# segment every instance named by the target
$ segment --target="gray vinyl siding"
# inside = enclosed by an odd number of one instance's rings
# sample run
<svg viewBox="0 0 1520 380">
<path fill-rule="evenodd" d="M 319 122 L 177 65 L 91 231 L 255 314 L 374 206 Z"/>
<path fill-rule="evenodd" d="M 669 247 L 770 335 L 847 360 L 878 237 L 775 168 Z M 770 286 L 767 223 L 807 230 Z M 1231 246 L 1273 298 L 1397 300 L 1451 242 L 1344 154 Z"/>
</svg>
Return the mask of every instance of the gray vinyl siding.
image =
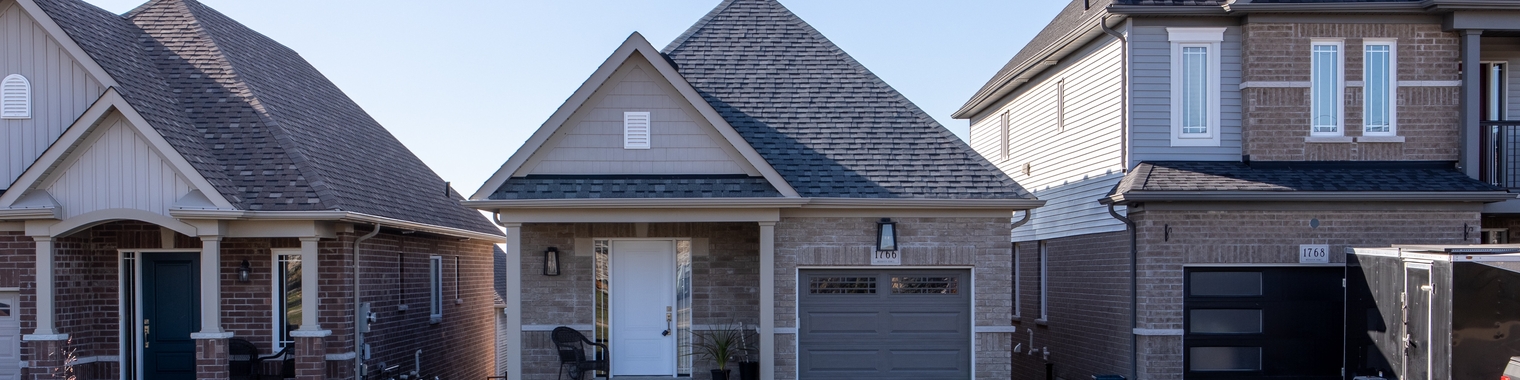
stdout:
<svg viewBox="0 0 1520 380">
<path fill-rule="evenodd" d="M 1221 62 L 1220 147 L 1171 147 L 1171 43 L 1165 26 L 1137 26 L 1132 28 L 1130 39 L 1131 59 L 1131 163 L 1146 161 L 1237 161 L 1241 159 L 1241 98 L 1239 88 L 1241 80 L 1241 48 L 1242 36 L 1240 27 L 1230 27 L 1226 30 L 1220 53 Z"/>
<path fill-rule="evenodd" d="M 1104 208 L 1101 218 L 1095 218 L 1093 207 L 1100 207 L 1096 200 L 1109 189 L 1093 190 L 1086 187 L 1095 178 L 1116 178 L 1124 170 L 1122 147 L 1122 46 L 1115 37 L 1103 36 L 1072 54 L 1005 97 L 994 107 L 972 120 L 970 145 L 1021 185 L 1049 203 L 1034 214 L 1029 227 L 1024 228 L 1033 239 L 1048 239 L 1123 228 L 1122 224 L 1108 217 Z M 1007 159 L 1003 159 L 1000 123 L 1001 115 L 1007 113 L 1009 120 Z M 1064 81 L 1064 107 L 1057 102 Z M 1030 174 L 1024 175 L 1024 164 L 1030 165 Z"/>
<path fill-rule="evenodd" d="M 1506 61 L 1506 70 L 1513 71 L 1516 63 L 1520 61 L 1520 37 L 1484 37 L 1481 41 L 1481 60 L 1486 61 Z M 1520 97 L 1520 76 L 1508 71 L 1507 86 L 1507 106 L 1505 116 L 1507 120 L 1520 120 Z"/>
<path fill-rule="evenodd" d="M 0 11 L 0 78 L 14 73 L 26 77 L 31 86 L 31 119 L 0 120 L 0 188 L 7 188 L 104 92 L 105 88 L 51 36 L 12 1 L 9 6 Z"/>
<path fill-rule="evenodd" d="M 1034 210 L 1030 222 L 1014 230 L 1012 235 L 1015 242 L 1045 240 L 1061 237 L 1107 232 L 1124 231 L 1126 226 L 1108 214 L 1107 207 L 1097 201 L 1106 195 L 1123 177 L 1123 172 L 1086 179 L 1033 192 L 1038 199 L 1047 201 L 1046 205 Z M 1115 210 L 1121 215 L 1126 215 L 1125 208 L 1119 207 Z"/>
</svg>

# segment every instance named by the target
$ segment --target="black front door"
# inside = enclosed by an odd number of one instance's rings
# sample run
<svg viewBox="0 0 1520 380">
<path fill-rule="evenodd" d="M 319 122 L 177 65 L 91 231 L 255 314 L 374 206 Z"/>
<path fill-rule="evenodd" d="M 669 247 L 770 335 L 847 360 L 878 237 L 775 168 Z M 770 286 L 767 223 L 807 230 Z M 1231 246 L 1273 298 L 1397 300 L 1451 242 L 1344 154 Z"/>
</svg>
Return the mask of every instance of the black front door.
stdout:
<svg viewBox="0 0 1520 380">
<path fill-rule="evenodd" d="M 142 297 L 141 324 L 143 348 L 142 368 L 145 379 L 182 380 L 193 380 L 196 376 L 195 352 L 197 347 L 190 334 L 200 330 L 199 311 L 199 298 L 198 259 L 195 253 L 149 253 L 143 255 L 142 268 Z"/>
</svg>

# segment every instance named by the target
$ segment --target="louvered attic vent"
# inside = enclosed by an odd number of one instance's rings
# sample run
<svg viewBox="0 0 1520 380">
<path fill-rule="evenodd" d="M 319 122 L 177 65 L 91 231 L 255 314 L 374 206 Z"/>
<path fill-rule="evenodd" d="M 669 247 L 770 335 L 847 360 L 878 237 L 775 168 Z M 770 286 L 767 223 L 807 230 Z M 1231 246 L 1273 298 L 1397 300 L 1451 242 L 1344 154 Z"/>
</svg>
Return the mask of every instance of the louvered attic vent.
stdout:
<svg viewBox="0 0 1520 380">
<path fill-rule="evenodd" d="M 624 149 L 651 149 L 651 129 L 650 112 L 624 112 Z"/>
<path fill-rule="evenodd" d="M 10 74 L 0 84 L 0 118 L 7 119 L 30 119 L 30 83 L 24 76 L 17 74 Z"/>
</svg>

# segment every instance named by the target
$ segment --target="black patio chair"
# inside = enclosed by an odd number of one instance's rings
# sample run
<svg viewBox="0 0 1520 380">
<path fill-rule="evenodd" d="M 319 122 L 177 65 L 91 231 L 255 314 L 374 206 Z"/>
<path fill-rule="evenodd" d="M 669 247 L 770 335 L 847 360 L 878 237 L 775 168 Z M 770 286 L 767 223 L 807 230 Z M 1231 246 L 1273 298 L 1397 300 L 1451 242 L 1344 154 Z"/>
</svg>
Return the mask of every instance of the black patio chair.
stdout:
<svg viewBox="0 0 1520 380">
<path fill-rule="evenodd" d="M 255 371 L 256 363 L 259 358 L 259 350 L 257 346 L 246 340 L 238 338 L 231 338 L 228 343 L 229 345 L 229 376 L 230 380 L 255 380 Z"/>
<path fill-rule="evenodd" d="M 577 330 L 565 326 L 555 327 L 552 333 L 552 339 L 555 344 L 560 360 L 560 378 L 568 371 L 572 380 L 582 380 L 586 371 L 608 371 L 609 367 L 608 361 L 604 359 L 588 359 L 586 353 L 587 346 L 594 346 L 600 349 L 596 357 L 607 358 L 607 346 L 603 344 L 592 342 Z"/>
<path fill-rule="evenodd" d="M 267 356 L 258 358 L 254 365 L 258 370 L 259 374 L 256 380 L 272 380 L 291 379 L 295 378 L 295 367 L 293 351 L 294 344 L 288 344 L 280 351 L 274 354 Z M 265 367 L 261 364 L 267 360 L 273 359 L 280 359 L 279 365 L 273 373 L 266 374 L 262 373 Z"/>
</svg>

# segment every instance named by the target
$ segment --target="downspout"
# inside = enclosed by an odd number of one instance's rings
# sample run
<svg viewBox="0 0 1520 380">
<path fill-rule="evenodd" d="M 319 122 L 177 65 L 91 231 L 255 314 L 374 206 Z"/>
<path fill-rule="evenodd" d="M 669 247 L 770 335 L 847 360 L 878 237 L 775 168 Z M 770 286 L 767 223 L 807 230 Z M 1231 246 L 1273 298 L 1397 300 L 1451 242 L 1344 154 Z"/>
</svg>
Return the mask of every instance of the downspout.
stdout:
<svg viewBox="0 0 1520 380">
<path fill-rule="evenodd" d="M 1138 286 L 1137 282 L 1138 268 L 1137 229 L 1134 222 L 1125 216 L 1121 216 L 1116 212 L 1114 203 L 1108 203 L 1108 212 L 1112 217 L 1124 223 L 1129 233 L 1130 259 L 1130 269 L 1131 279 L 1130 284 L 1131 298 L 1130 302 L 1131 306 L 1131 351 L 1131 379 L 1138 379 L 1138 335 L 1134 334 L 1134 329 L 1138 328 Z"/>
<path fill-rule="evenodd" d="M 369 317 L 363 313 L 360 301 L 360 288 L 359 261 L 360 243 L 377 235 L 381 231 L 381 224 L 375 223 L 372 231 L 355 239 L 353 249 L 353 264 L 352 273 L 354 317 L 353 322 L 354 336 L 354 350 L 355 356 L 354 368 L 356 378 L 363 378 L 364 359 L 363 348 L 364 344 L 363 333 L 360 329 L 361 325 L 361 318 Z"/>
<path fill-rule="evenodd" d="M 1126 172 L 1130 166 L 1128 152 L 1128 131 L 1130 122 L 1128 102 L 1129 98 L 1128 85 L 1130 78 L 1130 73 L 1128 69 L 1128 62 L 1130 58 L 1127 39 L 1123 34 L 1107 26 L 1108 16 L 1104 16 L 1099 25 L 1103 32 L 1117 39 L 1121 45 L 1121 56 L 1120 111 L 1121 115 L 1120 122 L 1120 149 L 1122 172 Z"/>
</svg>

